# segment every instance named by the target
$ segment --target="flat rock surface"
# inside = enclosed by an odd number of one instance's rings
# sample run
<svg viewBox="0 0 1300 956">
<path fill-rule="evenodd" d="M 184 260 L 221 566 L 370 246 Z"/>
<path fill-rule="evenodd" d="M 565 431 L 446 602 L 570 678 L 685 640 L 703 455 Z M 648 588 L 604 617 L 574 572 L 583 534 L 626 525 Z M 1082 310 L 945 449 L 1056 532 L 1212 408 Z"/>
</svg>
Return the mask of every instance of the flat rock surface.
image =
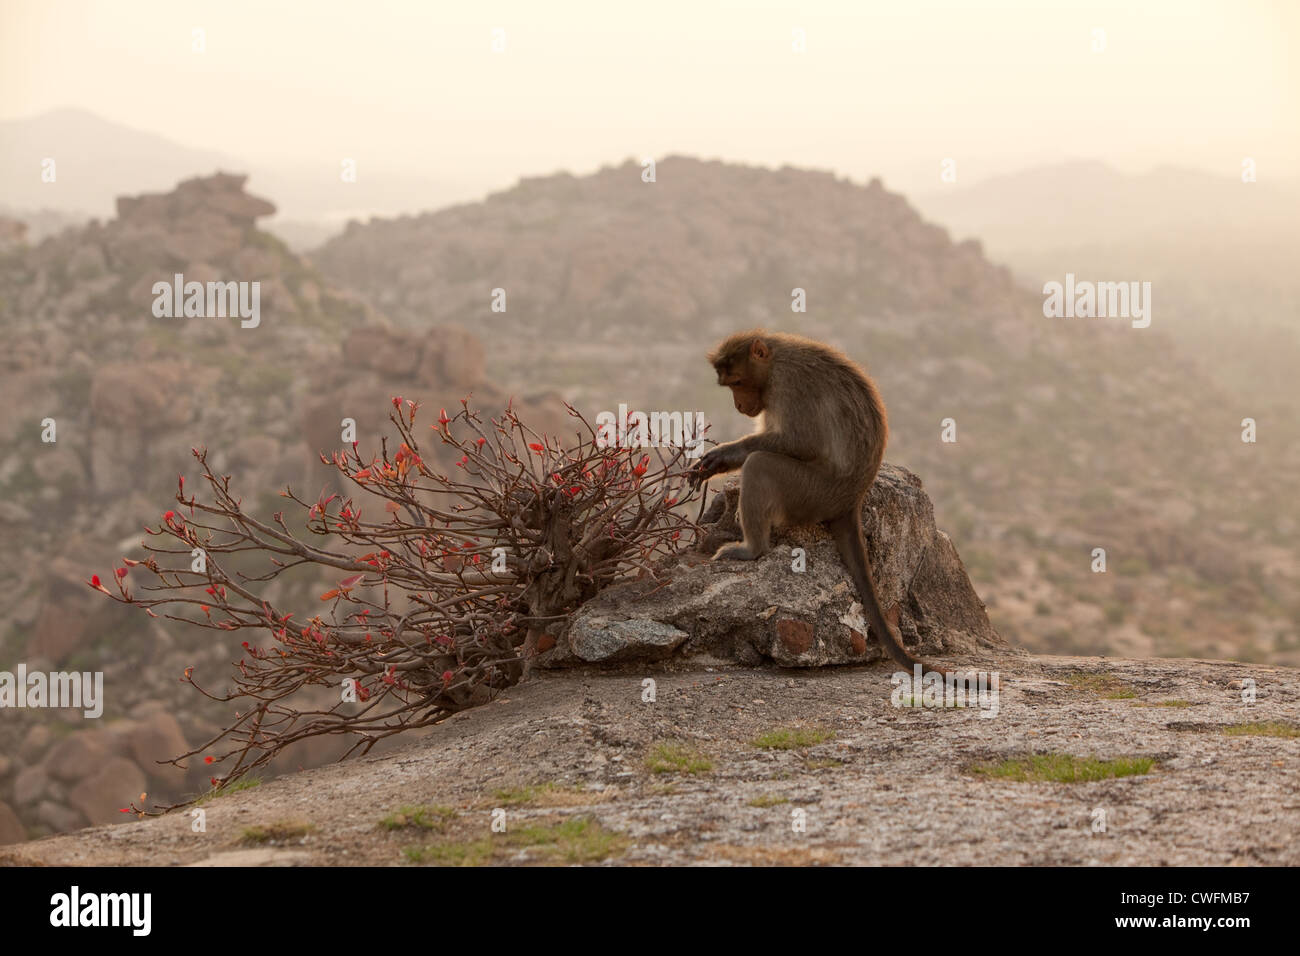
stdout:
<svg viewBox="0 0 1300 956">
<path fill-rule="evenodd" d="M 1300 673 L 1291 669 L 1210 661 L 1004 656 L 995 661 L 963 661 L 1001 673 L 998 715 L 983 719 L 978 708 L 907 709 L 891 705 L 890 668 L 861 666 L 816 670 L 644 667 L 635 671 L 544 674 L 488 706 L 462 713 L 405 749 L 281 778 L 206 802 L 206 833 L 193 833 L 189 810 L 0 848 L 0 862 L 12 864 L 131 865 L 408 865 L 404 847 L 499 842 L 490 862 L 508 865 L 550 861 L 541 848 L 490 833 L 493 808 L 503 807 L 511 833 L 585 816 L 620 835 L 605 864 L 693 864 L 1296 865 L 1300 859 L 1300 738 L 1228 735 L 1225 725 L 1296 720 Z M 1080 756 L 1155 758 L 1155 768 L 1143 775 L 1083 783 L 1021 783 L 971 773 L 976 763 L 1049 752 Z M 694 773 L 652 773 L 645 758 L 657 743 L 673 738 L 689 742 L 712 766 Z M 793 726 L 831 731 L 825 742 L 790 750 L 760 749 L 751 742 L 761 734 Z M 384 829 L 378 821 L 403 805 L 443 806 L 440 829 Z M 252 843 L 244 830 L 294 823 L 311 827 L 294 836 Z M 1242 702 L 1243 680 L 1257 685 L 1256 702 Z M 656 701 L 643 701 L 644 679 L 655 679 Z M 804 811 L 806 833 L 791 828 L 797 811 Z M 502 793 L 526 785 L 544 785 L 533 791 Z M 1102 815 L 1106 832 L 1092 832 Z"/>
</svg>

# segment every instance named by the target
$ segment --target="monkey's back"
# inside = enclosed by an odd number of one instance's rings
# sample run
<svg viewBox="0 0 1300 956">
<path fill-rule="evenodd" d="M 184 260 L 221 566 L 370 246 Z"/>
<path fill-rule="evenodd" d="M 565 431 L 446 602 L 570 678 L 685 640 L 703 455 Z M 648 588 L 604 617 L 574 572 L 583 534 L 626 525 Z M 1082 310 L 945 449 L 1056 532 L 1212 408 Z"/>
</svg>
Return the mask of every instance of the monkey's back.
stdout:
<svg viewBox="0 0 1300 956">
<path fill-rule="evenodd" d="M 858 493 L 864 494 L 873 481 L 883 459 L 888 433 L 887 415 L 876 386 L 864 370 L 842 352 L 830 346 L 792 334 L 772 333 L 769 338 L 773 351 L 772 376 L 768 401 L 769 427 L 801 434 L 802 443 L 825 454 L 823 464 L 830 475 Z"/>
</svg>

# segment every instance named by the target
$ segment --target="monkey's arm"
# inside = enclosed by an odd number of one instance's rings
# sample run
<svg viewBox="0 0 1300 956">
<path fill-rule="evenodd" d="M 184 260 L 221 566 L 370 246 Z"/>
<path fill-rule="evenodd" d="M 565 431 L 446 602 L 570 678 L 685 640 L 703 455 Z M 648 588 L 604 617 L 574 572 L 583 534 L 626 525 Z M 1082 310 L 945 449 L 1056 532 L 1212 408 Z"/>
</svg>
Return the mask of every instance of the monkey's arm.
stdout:
<svg viewBox="0 0 1300 956">
<path fill-rule="evenodd" d="M 750 454 L 761 451 L 780 454 L 799 461 L 812 461 L 819 457 L 814 445 L 806 440 L 782 432 L 762 431 L 719 446 L 705 455 L 692 471 L 692 482 L 697 485 L 713 475 L 733 471 L 741 467 Z"/>
</svg>

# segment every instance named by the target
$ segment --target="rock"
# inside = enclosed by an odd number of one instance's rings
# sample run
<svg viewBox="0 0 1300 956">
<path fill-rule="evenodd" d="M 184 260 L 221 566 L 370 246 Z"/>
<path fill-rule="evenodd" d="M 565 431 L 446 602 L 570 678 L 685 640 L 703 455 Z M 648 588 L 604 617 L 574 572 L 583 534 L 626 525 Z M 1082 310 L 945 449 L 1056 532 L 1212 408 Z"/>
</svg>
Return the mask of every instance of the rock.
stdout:
<svg viewBox="0 0 1300 956">
<path fill-rule="evenodd" d="M 417 380 L 451 388 L 469 390 L 485 379 L 485 346 L 480 339 L 458 326 L 433 327 L 424 338 L 424 348 L 416 375 Z"/>
<path fill-rule="evenodd" d="M 190 750 L 177 719 L 169 713 L 160 712 L 153 714 L 134 726 L 127 734 L 130 752 L 136 763 L 152 777 L 164 776 L 170 779 L 177 771 L 172 765 L 157 763 L 180 755 Z"/>
<path fill-rule="evenodd" d="M 579 659 L 589 662 L 606 662 L 630 659 L 649 660 L 667 657 L 687 639 L 687 632 L 653 620 L 610 620 L 593 615 L 585 617 L 581 624 L 572 628 L 568 635 L 569 647 Z"/>
<path fill-rule="evenodd" d="M 22 842 L 27 838 L 26 829 L 16 813 L 7 803 L 0 801 L 0 845 L 12 844 Z"/>
<path fill-rule="evenodd" d="M 134 432 L 147 433 L 159 428 L 174 427 L 188 423 L 194 415 L 191 393 L 192 372 L 183 362 L 145 368 L 137 363 L 117 363 L 101 366 L 91 382 L 90 401 L 98 424 L 110 426 L 114 433 L 121 429 Z"/>
<path fill-rule="evenodd" d="M 146 776 L 134 762 L 122 757 L 113 757 L 92 774 L 87 776 L 70 791 L 69 803 L 83 814 L 94 825 L 113 823 L 124 819 L 119 809 L 139 799 L 140 793 L 146 791 Z"/>
<path fill-rule="evenodd" d="M 49 777 L 45 768 L 40 765 L 34 765 L 26 768 L 15 777 L 12 795 L 14 803 L 21 808 L 37 803 L 46 792 L 49 782 Z"/>
<path fill-rule="evenodd" d="M 32 763 L 39 759 L 49 747 L 53 735 L 47 724 L 36 724 L 27 731 L 19 747 L 18 754 L 21 760 L 27 763 Z M 30 662 L 28 667 L 33 667 Z"/>
<path fill-rule="evenodd" d="M 37 616 L 27 648 L 28 657 L 41 656 L 60 663 L 90 637 L 90 626 L 94 620 L 81 601 L 65 602 L 48 599 Z M 54 586 L 49 597 L 54 597 Z"/>
<path fill-rule="evenodd" d="M 579 609 L 558 639 L 557 648 L 538 657 L 541 666 L 600 661 L 654 660 L 676 653 L 689 657 L 699 655 L 751 664 L 766 660 L 786 666 L 809 666 L 869 662 L 887 656 L 870 630 L 836 547 L 823 529 L 807 527 L 778 531 L 771 551 L 757 562 L 707 561 L 699 554 L 680 554 L 661 570 L 661 582 L 637 581 L 607 589 Z M 963 656 L 986 651 L 1007 651 L 1007 646 L 994 630 L 949 538 L 935 527 L 932 506 L 916 476 L 901 468 L 885 464 L 870 492 L 862 515 L 879 601 L 912 653 L 926 657 Z M 703 544 L 709 552 L 739 531 L 734 518 L 740 483 L 732 478 L 707 512 Z M 794 571 L 791 548 L 806 550 L 806 570 Z"/>
<path fill-rule="evenodd" d="M 0 503 L 0 525 L 21 525 L 30 523 L 32 519 L 32 513 L 16 503 L 6 501 Z"/>
<path fill-rule="evenodd" d="M 110 756 L 112 749 L 108 733 L 99 729 L 74 732 L 50 748 L 44 763 L 45 770 L 54 778 L 67 782 L 83 779 Z"/>
<path fill-rule="evenodd" d="M 353 330 L 344 342 L 344 353 L 350 361 L 363 368 L 374 370 L 391 376 L 406 377 L 414 375 L 420 360 L 420 338 L 410 333 L 379 325 L 368 325 Z"/>
<path fill-rule="evenodd" d="M 45 800 L 37 807 L 36 816 L 38 821 L 45 824 L 54 831 L 65 832 L 80 829 L 86 825 L 86 820 L 82 814 L 75 810 L 51 800 Z"/>
<path fill-rule="evenodd" d="M 84 279 L 102 275 L 108 268 L 105 256 L 101 247 L 96 244 L 85 244 L 74 250 L 67 263 L 67 271 L 73 278 Z"/>
<path fill-rule="evenodd" d="M 298 866 L 310 862 L 310 854 L 302 851 L 283 850 L 267 848 L 226 851 L 218 853 L 197 862 L 186 865 L 194 867 L 250 867 L 254 866 L 267 867 Z"/>
</svg>

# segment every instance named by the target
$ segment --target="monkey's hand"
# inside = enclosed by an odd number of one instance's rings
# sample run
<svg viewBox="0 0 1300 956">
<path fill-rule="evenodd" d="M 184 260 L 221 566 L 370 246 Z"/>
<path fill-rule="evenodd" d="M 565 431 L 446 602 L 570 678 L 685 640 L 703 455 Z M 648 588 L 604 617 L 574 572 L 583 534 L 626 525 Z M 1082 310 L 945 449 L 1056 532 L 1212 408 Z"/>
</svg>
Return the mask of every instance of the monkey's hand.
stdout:
<svg viewBox="0 0 1300 956">
<path fill-rule="evenodd" d="M 713 449 L 705 455 L 690 473 L 691 487 L 695 488 L 714 475 L 735 470 L 744 464 L 747 453 L 738 443 L 730 443 Z"/>
</svg>

